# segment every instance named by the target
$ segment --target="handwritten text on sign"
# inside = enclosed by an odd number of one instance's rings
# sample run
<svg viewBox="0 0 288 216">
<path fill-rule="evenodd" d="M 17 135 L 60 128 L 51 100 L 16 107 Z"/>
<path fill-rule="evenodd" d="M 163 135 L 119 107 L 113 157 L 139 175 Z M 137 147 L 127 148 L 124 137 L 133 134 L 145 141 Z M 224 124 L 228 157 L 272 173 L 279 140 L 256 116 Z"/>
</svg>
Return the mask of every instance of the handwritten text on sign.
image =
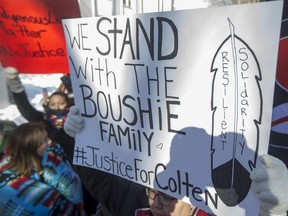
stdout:
<svg viewBox="0 0 288 216">
<path fill-rule="evenodd" d="M 233 210 L 233 214 L 244 215 L 241 205 L 253 211 L 257 211 L 257 205 L 249 205 L 253 199 L 249 192 L 249 183 L 246 178 L 256 164 L 257 154 L 266 152 L 269 138 L 274 77 L 271 71 L 275 70 L 280 25 L 281 3 L 268 3 L 232 6 L 228 7 L 146 14 L 131 16 L 88 18 L 64 20 L 63 25 L 76 104 L 85 120 L 85 129 L 77 136 L 73 163 L 80 165 L 102 170 L 138 183 L 155 188 L 217 214 Z M 239 184 L 230 181 L 232 173 L 227 172 L 225 164 L 233 170 L 235 175 L 243 173 L 243 183 Z M 271 20 L 264 14 L 271 10 L 280 15 Z M 218 175 L 223 172 L 228 181 L 218 182 Z M 258 41 L 259 36 L 264 41 L 268 52 L 262 52 L 263 44 Z M 235 191 L 219 190 L 222 186 L 231 188 L 231 184 Z M 251 16 L 238 16 L 240 11 Z M 256 78 L 247 72 L 258 74 Z M 247 103 L 241 105 L 244 98 Z M 259 22 L 267 24 L 259 26 Z M 230 166 L 231 159 L 235 162 Z M 203 25 L 198 21 L 203 19 Z M 228 200 L 228 195 L 234 199 Z"/>
<path fill-rule="evenodd" d="M 9 1 L 1 0 L 0 5 L 0 62 L 4 67 L 9 66 L 16 67 L 21 73 L 69 73 L 66 50 L 65 43 L 61 21 L 64 18 L 73 18 L 80 17 L 80 11 L 77 1 L 65 1 L 29 0 L 25 1 L 17 0 L 13 0 Z"/>
</svg>

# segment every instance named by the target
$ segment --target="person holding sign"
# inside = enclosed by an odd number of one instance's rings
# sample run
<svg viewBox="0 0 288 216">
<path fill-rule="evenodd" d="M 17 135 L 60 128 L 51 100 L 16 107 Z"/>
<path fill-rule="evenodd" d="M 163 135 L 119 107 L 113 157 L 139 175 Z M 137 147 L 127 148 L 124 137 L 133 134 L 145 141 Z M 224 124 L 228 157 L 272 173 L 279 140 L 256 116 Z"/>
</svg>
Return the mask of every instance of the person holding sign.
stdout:
<svg viewBox="0 0 288 216">
<path fill-rule="evenodd" d="M 207 216 L 211 215 L 207 213 L 196 207 L 177 199 L 173 197 L 167 195 L 156 190 L 151 188 L 147 188 L 146 193 L 148 198 L 150 209 L 147 209 L 147 215 L 166 215 L 175 216 L 179 215 L 192 216 Z"/>
<path fill-rule="evenodd" d="M 94 169 L 80 166 L 77 166 L 77 171 L 83 182 L 89 190 L 102 204 L 106 208 L 110 211 L 112 215 L 133 215 L 133 210 L 140 213 L 135 215 L 168 215 L 172 216 L 179 215 L 209 215 L 196 207 L 177 199 L 154 190 L 150 188 L 146 189 L 145 186 L 140 185 L 117 176 Z M 285 216 L 288 209 L 288 171 L 284 163 L 280 160 L 270 155 L 263 155 L 259 157 L 262 165 L 252 171 L 250 177 L 252 181 L 251 188 L 260 202 L 260 215 L 265 216 L 272 215 Z M 81 116 L 79 110 L 76 106 L 72 106 L 68 114 L 64 125 L 64 129 L 71 137 L 75 137 L 77 133 L 83 129 L 84 125 L 84 120 Z"/>
<path fill-rule="evenodd" d="M 45 106 L 45 112 L 38 111 L 32 106 L 28 100 L 24 87 L 20 79 L 19 74 L 17 69 L 13 67 L 7 67 L 3 69 L 5 74 L 6 80 L 11 92 L 16 105 L 23 117 L 30 121 L 39 121 L 44 122 L 47 126 L 48 137 L 53 141 L 60 144 L 65 150 L 66 146 L 66 143 L 74 142 L 65 132 L 62 127 L 66 118 L 67 113 L 69 109 L 69 100 L 68 96 L 64 93 L 60 92 L 55 92 L 51 95 L 49 97 L 47 101 L 47 106 Z"/>
<path fill-rule="evenodd" d="M 47 133 L 44 125 L 37 122 L 29 122 L 21 125 L 16 128 L 9 140 L 4 155 L 1 159 L 0 164 L 0 200 L 1 206 L 0 211 L 0 215 L 76 215 L 86 215 L 83 205 L 82 187 L 79 177 L 72 169 L 65 156 L 63 149 L 57 144 L 53 144 L 47 136 Z"/>
</svg>

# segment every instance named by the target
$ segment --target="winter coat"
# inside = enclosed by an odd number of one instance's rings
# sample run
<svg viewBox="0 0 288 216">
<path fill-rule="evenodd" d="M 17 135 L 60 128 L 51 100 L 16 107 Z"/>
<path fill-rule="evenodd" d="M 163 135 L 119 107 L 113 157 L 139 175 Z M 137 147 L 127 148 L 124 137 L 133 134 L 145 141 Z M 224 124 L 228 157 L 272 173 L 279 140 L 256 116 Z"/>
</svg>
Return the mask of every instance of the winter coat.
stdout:
<svg viewBox="0 0 288 216">
<path fill-rule="evenodd" d="M 42 175 L 39 175 L 36 171 L 29 176 L 19 174 L 10 168 L 10 154 L 8 146 L 0 162 L 0 215 L 39 215 L 43 216 L 50 215 L 55 215 L 59 216 L 64 215 L 70 216 L 84 215 L 82 188 L 79 177 L 72 169 L 69 163 L 65 158 L 63 149 L 58 145 L 53 145 L 46 150 L 42 159 Z"/>
</svg>

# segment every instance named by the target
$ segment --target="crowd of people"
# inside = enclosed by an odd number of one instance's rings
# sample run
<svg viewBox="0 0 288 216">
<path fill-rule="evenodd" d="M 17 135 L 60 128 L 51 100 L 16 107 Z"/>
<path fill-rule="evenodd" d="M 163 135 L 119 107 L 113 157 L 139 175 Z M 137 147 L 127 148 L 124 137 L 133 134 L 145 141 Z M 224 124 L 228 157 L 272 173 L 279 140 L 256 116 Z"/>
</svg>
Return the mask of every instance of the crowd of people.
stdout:
<svg viewBox="0 0 288 216">
<path fill-rule="evenodd" d="M 214 215 L 204 211 L 195 206 L 156 190 L 99 170 L 72 164 L 75 140 L 75 136 L 84 128 L 84 121 L 78 109 L 73 102 L 71 83 L 68 76 L 64 76 L 61 85 L 58 90 L 50 95 L 43 94 L 43 105 L 45 112 L 38 111 L 30 104 L 16 68 L 8 67 L 3 70 L 15 103 L 21 114 L 29 121 L 18 126 L 12 123 L 1 122 L 0 135 L 0 215 L 79 215 L 84 216 L 88 215 L 107 216 L 159 216 L 197 216 Z M 250 177 L 252 182 L 251 187 L 260 204 L 259 215 L 264 216 L 281 216 L 288 215 L 288 173 L 287 166 L 275 156 L 267 154 L 258 158 L 262 165 L 252 171 Z"/>
<path fill-rule="evenodd" d="M 192 205 L 156 190 L 99 170 L 80 166 L 72 165 L 74 146 L 74 138 L 84 127 L 84 120 L 80 114 L 78 108 L 69 102 L 67 97 L 63 92 L 57 91 L 51 94 L 45 104 L 45 114 L 35 110 L 28 100 L 17 70 L 13 68 L 5 68 L 7 82 L 14 97 L 15 103 L 23 115 L 27 118 L 28 122 L 16 127 L 15 124 L 5 135 L 6 148 L 2 152 L 0 167 L 1 172 L 0 177 L 1 184 L 0 193 L 7 194 L 1 197 L 0 201 L 3 208 L 0 208 L 0 213 L 11 215 L 22 215 L 28 213 L 48 215 L 55 213 L 59 215 L 91 215 L 95 214 L 107 216 L 118 215 L 176 215 L 212 215 Z M 268 155 L 264 155 L 259 158 L 264 166 L 253 170 L 250 176 L 252 183 L 251 188 L 260 202 L 260 215 L 285 215 L 288 208 L 288 184 L 288 173 L 287 168 L 283 162 L 275 157 Z M 82 193 L 84 188 L 87 193 Z M 60 123 L 54 120 L 59 119 Z M 30 191 L 24 194 L 23 191 Z M 101 208 L 96 209 L 97 205 Z M 49 205 L 46 204 L 49 199 Z"/>
<path fill-rule="evenodd" d="M 68 159 L 70 164 L 72 161 L 72 151 L 69 150 L 74 143 L 74 139 L 67 135 L 63 129 L 63 127 L 69 108 L 73 103 L 73 97 L 71 97 L 71 85 L 68 81 L 62 82 L 58 89 L 50 95 L 47 95 L 44 91 L 43 96 L 43 107 L 45 112 L 38 111 L 29 101 L 23 85 L 20 79 L 19 74 L 16 68 L 12 67 L 8 67 L 4 69 L 6 80 L 14 102 L 22 116 L 30 122 L 41 122 L 45 127 L 47 132 L 47 136 L 55 143 L 59 144 L 65 152 L 71 152 L 71 155 L 67 155 L 67 161 Z M 84 203 L 87 214 L 91 214 L 95 212 L 97 207 L 98 201 L 93 198 L 88 190 L 83 185 Z M 65 80 L 70 77 L 65 76 Z"/>
</svg>

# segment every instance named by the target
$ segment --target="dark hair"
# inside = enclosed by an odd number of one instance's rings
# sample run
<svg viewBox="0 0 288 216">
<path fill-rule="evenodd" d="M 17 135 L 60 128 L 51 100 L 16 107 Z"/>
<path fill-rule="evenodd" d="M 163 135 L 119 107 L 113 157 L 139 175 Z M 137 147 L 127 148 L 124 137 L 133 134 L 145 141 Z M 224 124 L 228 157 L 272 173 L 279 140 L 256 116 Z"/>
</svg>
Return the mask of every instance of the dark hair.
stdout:
<svg viewBox="0 0 288 216">
<path fill-rule="evenodd" d="M 69 99 L 67 94 L 59 91 L 55 91 L 57 92 L 53 92 L 49 97 L 49 99 L 54 96 L 57 95 L 64 97 L 67 102 L 68 105 L 69 103 Z"/>
<path fill-rule="evenodd" d="M 59 91 L 56 91 L 54 92 L 49 96 L 47 102 L 46 100 L 44 104 L 43 105 L 43 106 L 46 112 L 49 110 L 49 102 L 50 98 L 52 98 L 54 96 L 60 96 L 64 98 L 67 103 L 67 107 L 70 107 L 71 106 L 71 102 L 67 94 L 63 92 Z"/>
</svg>

